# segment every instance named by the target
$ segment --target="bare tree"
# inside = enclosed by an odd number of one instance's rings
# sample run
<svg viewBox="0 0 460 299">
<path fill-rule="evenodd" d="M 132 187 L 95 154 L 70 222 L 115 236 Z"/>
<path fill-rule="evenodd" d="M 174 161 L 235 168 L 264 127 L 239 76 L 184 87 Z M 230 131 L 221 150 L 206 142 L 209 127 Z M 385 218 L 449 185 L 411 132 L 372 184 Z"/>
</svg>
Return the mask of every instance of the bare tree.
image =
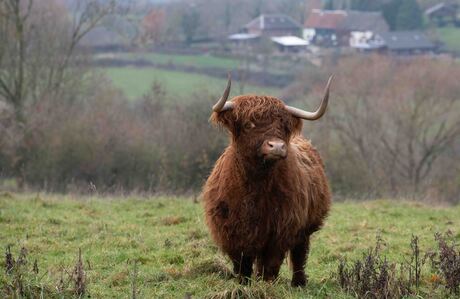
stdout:
<svg viewBox="0 0 460 299">
<path fill-rule="evenodd" d="M 57 1 L 48 0 L 44 1 L 24 0 L 3 0 L 0 4 L 0 12 L 2 16 L 0 28 L 0 74 L 0 94 L 5 101 L 14 107 L 16 119 L 19 123 L 25 123 L 24 108 L 27 101 L 35 100 L 45 93 L 58 93 L 66 78 L 66 73 L 72 65 L 76 56 L 76 48 L 82 38 L 99 24 L 103 18 L 114 11 L 115 1 L 102 1 L 92 0 L 76 1 L 77 5 L 74 9 L 74 14 L 70 25 L 65 18 L 67 8 Z"/>
<path fill-rule="evenodd" d="M 0 144 L 7 145 L 0 149 L 10 151 L 13 163 L 12 167 L 17 176 L 21 176 L 21 166 L 27 156 L 27 138 L 31 138 L 33 129 L 36 124 L 28 123 L 27 110 L 38 108 L 43 99 L 59 99 L 68 93 L 78 94 L 78 85 L 84 77 L 78 64 L 83 58 L 78 50 L 78 46 L 83 37 L 96 27 L 108 15 L 115 11 L 115 1 L 91 0 L 75 1 L 76 7 L 72 7 L 73 15 L 69 15 L 69 9 L 62 1 L 52 0 L 39 1 L 35 0 L 1 0 L 0 5 L 0 100 L 4 107 L 1 112 L 4 121 L 0 123 Z M 8 116 L 8 110 L 13 112 Z"/>
<path fill-rule="evenodd" d="M 27 44 L 25 33 L 27 29 L 25 24 L 30 15 L 33 0 L 29 0 L 26 6 L 19 0 L 4 0 L 0 9 L 2 17 L 1 37 L 0 62 L 7 61 L 2 65 L 0 75 L 0 93 L 9 103 L 15 107 L 15 111 L 16 117 L 19 121 L 23 121 L 22 110 L 24 92 L 25 70 L 26 48 Z M 13 53 L 17 55 L 10 55 Z"/>
<path fill-rule="evenodd" d="M 427 186 L 437 178 L 430 177 L 437 162 L 454 144 L 460 136 L 460 116 L 458 110 L 460 106 L 460 87 L 455 80 L 460 74 L 460 68 L 449 61 L 437 61 L 427 58 L 405 61 L 379 57 L 374 57 L 369 59 L 351 59 L 341 62 L 336 73 L 339 78 L 336 88 L 336 100 L 333 106 L 332 128 L 336 130 L 343 145 L 352 149 L 362 162 L 368 176 L 372 178 L 373 188 L 382 190 L 388 187 L 395 193 L 406 193 L 416 194 L 422 191 L 422 186 Z"/>
</svg>

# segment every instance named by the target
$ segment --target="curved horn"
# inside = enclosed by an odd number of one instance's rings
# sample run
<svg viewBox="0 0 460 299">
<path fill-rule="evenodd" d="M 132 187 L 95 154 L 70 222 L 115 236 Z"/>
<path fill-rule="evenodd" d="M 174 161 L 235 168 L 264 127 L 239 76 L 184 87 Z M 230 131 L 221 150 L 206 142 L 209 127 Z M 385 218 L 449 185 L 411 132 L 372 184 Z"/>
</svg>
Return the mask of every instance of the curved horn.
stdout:
<svg viewBox="0 0 460 299">
<path fill-rule="evenodd" d="M 230 92 L 231 88 L 231 75 L 229 72 L 228 76 L 228 80 L 226 88 L 222 96 L 216 104 L 212 108 L 214 112 L 220 112 L 232 109 L 233 107 L 233 103 L 229 102 L 227 102 Z"/>
<path fill-rule="evenodd" d="M 293 115 L 299 118 L 312 121 L 321 118 L 324 114 L 326 110 L 328 103 L 330 90 L 330 86 L 333 78 L 333 76 L 330 76 L 326 87 L 324 96 L 320 106 L 315 112 L 309 112 L 304 110 L 289 106 L 286 106 L 286 109 Z"/>
</svg>

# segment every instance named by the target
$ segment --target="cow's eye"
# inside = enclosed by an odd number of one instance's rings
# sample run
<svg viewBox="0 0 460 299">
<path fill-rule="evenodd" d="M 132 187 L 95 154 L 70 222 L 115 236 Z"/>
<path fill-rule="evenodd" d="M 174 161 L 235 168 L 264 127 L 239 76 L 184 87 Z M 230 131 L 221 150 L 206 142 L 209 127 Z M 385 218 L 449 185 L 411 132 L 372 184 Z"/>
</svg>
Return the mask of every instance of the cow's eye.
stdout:
<svg viewBox="0 0 460 299">
<path fill-rule="evenodd" d="M 290 134 L 291 130 L 291 126 L 289 122 L 284 122 L 283 124 L 283 128 L 286 134 Z"/>
<path fill-rule="evenodd" d="M 255 127 L 255 124 L 252 122 L 248 122 L 244 124 L 244 128 L 245 130 L 249 130 Z"/>
</svg>

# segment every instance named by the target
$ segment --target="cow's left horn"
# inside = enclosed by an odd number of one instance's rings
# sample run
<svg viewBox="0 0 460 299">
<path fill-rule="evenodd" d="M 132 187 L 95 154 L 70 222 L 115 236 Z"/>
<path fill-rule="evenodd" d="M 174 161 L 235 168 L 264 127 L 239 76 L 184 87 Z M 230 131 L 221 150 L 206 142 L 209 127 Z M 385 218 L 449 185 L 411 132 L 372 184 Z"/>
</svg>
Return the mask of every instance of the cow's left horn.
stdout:
<svg viewBox="0 0 460 299">
<path fill-rule="evenodd" d="M 222 96 L 216 104 L 212 108 L 214 112 L 220 112 L 232 109 L 233 107 L 233 103 L 229 102 L 227 102 L 230 92 L 231 88 L 231 75 L 229 72 L 228 76 L 228 80 L 226 88 Z"/>
<path fill-rule="evenodd" d="M 309 112 L 304 110 L 289 106 L 286 106 L 286 109 L 293 115 L 299 118 L 307 120 L 316 120 L 322 117 L 324 114 L 326 110 L 328 103 L 330 90 L 330 86 L 333 78 L 333 76 L 330 76 L 326 87 L 324 96 L 320 106 L 315 112 Z"/>
</svg>

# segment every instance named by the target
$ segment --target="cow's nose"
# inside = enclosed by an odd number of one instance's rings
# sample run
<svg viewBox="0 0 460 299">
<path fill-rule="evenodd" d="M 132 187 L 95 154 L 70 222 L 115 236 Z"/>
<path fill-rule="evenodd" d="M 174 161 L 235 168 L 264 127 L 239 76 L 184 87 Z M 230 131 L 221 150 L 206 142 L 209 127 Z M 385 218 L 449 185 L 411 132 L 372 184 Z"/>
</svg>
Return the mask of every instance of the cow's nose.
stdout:
<svg viewBox="0 0 460 299">
<path fill-rule="evenodd" d="M 286 148 L 285 143 L 282 141 L 268 141 L 267 143 L 271 150 L 275 152 L 280 153 L 285 152 Z"/>
<path fill-rule="evenodd" d="M 285 158 L 287 154 L 287 149 L 286 144 L 284 141 L 280 140 L 269 140 L 265 141 L 262 147 L 262 153 L 266 159 L 276 159 Z"/>
</svg>

